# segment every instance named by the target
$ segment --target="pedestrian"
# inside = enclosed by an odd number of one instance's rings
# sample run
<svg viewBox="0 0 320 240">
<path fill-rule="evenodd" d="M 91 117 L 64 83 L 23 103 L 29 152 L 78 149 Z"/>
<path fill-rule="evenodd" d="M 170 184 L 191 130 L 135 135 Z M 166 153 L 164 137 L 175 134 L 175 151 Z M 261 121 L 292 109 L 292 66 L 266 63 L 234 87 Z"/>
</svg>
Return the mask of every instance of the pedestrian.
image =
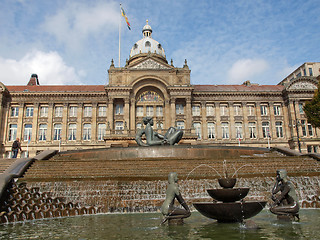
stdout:
<svg viewBox="0 0 320 240">
<path fill-rule="evenodd" d="M 12 158 L 17 158 L 18 152 L 19 150 L 22 151 L 21 146 L 20 140 L 19 138 L 15 138 L 17 139 L 13 142 L 12 147 L 12 151 L 13 155 Z"/>
</svg>

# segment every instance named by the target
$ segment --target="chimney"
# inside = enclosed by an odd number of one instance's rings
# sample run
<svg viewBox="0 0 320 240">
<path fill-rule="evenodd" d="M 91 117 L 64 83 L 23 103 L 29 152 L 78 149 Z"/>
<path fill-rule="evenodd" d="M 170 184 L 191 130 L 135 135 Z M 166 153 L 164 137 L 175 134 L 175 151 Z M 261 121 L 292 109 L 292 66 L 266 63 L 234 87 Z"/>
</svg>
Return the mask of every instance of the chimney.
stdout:
<svg viewBox="0 0 320 240">
<path fill-rule="evenodd" d="M 27 85 L 30 86 L 35 86 L 40 85 L 39 82 L 37 74 L 32 74 L 30 79 Z"/>
</svg>

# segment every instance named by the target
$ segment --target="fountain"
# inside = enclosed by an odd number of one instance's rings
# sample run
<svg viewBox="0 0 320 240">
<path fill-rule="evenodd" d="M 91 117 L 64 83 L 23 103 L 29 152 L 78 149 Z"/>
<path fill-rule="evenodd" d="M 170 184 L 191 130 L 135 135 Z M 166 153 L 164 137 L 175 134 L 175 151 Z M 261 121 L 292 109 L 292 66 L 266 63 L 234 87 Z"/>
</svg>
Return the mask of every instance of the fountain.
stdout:
<svg viewBox="0 0 320 240">
<path fill-rule="evenodd" d="M 249 193 L 249 188 L 233 188 L 236 182 L 236 178 L 221 178 L 217 180 L 222 189 L 208 189 L 207 192 L 214 200 L 213 202 L 205 202 L 193 203 L 194 207 L 203 215 L 209 218 L 215 219 L 219 222 L 241 222 L 245 219 L 250 218 L 258 214 L 265 206 L 267 202 L 265 201 L 243 201 L 243 198 Z"/>
</svg>

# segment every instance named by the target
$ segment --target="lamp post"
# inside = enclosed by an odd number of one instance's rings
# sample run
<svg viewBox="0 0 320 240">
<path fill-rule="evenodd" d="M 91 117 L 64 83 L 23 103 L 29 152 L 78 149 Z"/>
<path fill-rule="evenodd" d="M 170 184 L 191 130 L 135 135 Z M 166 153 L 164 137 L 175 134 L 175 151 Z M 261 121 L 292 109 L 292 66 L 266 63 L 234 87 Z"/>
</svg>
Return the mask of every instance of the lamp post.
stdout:
<svg viewBox="0 0 320 240">
<path fill-rule="evenodd" d="M 294 113 L 295 118 L 294 122 L 297 124 L 295 124 L 297 136 L 297 140 L 299 152 L 301 153 L 301 146 L 299 132 L 298 126 L 300 125 L 300 122 L 297 118 L 296 112 L 295 101 L 293 101 Z"/>
</svg>

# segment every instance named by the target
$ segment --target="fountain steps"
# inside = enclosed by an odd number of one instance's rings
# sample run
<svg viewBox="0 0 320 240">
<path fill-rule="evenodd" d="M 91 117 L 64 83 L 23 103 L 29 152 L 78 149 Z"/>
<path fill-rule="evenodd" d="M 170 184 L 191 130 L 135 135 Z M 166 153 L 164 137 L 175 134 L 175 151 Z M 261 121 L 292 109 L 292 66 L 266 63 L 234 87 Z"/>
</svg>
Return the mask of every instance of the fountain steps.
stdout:
<svg viewBox="0 0 320 240">
<path fill-rule="evenodd" d="M 9 158 L 7 159 L 1 159 L 0 164 L 0 173 L 4 173 L 4 171 L 12 165 L 17 159 Z"/>
<path fill-rule="evenodd" d="M 222 175 L 224 172 L 223 160 L 201 159 L 192 160 L 190 159 L 159 159 L 139 160 L 135 159 L 131 160 L 103 160 L 89 159 L 67 160 L 60 157 L 44 161 L 37 161 L 28 170 L 25 174 L 23 180 L 28 181 L 46 180 L 51 181 L 54 179 L 64 180 L 73 179 L 151 179 L 165 179 L 168 172 L 175 170 L 179 174 L 180 178 L 185 178 L 194 168 L 199 167 L 199 171 L 195 171 L 189 176 L 196 179 L 209 178 L 216 178 L 220 176 L 215 171 Z M 289 157 L 269 156 L 267 158 L 263 157 L 248 157 L 241 159 L 227 159 L 227 165 L 229 174 L 233 174 L 238 169 L 245 165 L 247 167 L 240 169 L 237 173 L 238 176 L 254 177 L 255 176 L 274 176 L 275 169 L 286 168 L 289 174 L 294 175 L 318 175 L 320 172 L 320 165 L 316 160 L 306 157 Z M 217 171 L 207 167 L 201 168 L 201 165 L 208 165 L 212 167 Z"/>
</svg>

